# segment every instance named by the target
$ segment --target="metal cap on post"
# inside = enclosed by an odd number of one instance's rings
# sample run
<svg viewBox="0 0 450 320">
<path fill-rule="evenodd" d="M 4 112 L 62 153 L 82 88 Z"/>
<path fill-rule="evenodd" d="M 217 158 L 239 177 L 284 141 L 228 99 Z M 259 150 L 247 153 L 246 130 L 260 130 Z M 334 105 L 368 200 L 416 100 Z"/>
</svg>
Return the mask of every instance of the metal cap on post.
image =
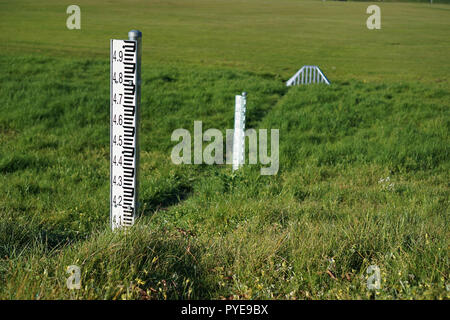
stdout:
<svg viewBox="0 0 450 320">
<path fill-rule="evenodd" d="M 129 40 L 139 40 L 137 39 L 142 38 L 142 32 L 138 30 L 132 30 L 128 32 Z"/>
<path fill-rule="evenodd" d="M 139 102 L 140 100 L 140 94 L 141 74 L 141 66 L 142 46 L 142 32 L 138 30 L 132 30 L 128 32 L 128 34 L 129 40 L 133 40 L 137 41 L 137 78 L 138 84 L 137 82 L 138 88 L 138 92 Z"/>
</svg>

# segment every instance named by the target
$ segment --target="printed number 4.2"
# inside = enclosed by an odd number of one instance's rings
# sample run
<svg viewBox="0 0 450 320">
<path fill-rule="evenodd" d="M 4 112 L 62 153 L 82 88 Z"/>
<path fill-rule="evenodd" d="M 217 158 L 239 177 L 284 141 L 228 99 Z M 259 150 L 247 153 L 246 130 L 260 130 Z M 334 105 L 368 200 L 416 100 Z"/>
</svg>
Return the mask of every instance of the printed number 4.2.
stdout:
<svg viewBox="0 0 450 320">
<path fill-rule="evenodd" d="M 122 196 L 118 196 L 117 199 L 115 195 L 113 198 L 113 201 L 114 207 L 121 206 L 122 206 Z"/>
</svg>

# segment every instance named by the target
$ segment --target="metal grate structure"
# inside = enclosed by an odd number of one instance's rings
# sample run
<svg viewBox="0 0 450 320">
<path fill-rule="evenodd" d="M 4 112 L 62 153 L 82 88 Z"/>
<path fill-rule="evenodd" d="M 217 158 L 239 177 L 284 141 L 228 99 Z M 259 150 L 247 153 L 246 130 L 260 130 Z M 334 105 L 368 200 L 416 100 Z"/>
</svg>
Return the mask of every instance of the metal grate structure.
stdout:
<svg viewBox="0 0 450 320">
<path fill-rule="evenodd" d="M 315 83 L 325 83 L 329 86 L 330 82 L 318 66 L 313 66 L 305 65 L 292 77 L 286 82 L 287 86 L 297 85 L 301 85 Z"/>
</svg>

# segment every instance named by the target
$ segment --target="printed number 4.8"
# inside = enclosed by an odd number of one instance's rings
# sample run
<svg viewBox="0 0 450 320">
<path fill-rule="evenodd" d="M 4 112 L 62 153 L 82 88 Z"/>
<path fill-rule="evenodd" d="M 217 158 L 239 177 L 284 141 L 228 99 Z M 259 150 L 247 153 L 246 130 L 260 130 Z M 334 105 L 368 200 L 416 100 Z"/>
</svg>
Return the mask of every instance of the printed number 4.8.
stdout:
<svg viewBox="0 0 450 320">
<path fill-rule="evenodd" d="M 123 76 L 122 72 L 119 72 L 118 79 L 116 76 L 116 72 L 114 72 L 113 75 L 113 82 L 117 84 L 118 83 L 122 84 L 123 82 Z"/>
</svg>

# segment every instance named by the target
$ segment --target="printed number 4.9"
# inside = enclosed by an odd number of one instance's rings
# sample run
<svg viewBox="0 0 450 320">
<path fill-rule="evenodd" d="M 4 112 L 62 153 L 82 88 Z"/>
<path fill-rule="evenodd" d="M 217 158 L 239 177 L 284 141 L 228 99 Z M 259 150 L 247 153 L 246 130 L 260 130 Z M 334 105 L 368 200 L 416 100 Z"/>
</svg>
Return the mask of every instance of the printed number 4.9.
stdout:
<svg viewBox="0 0 450 320">
<path fill-rule="evenodd" d="M 113 60 L 116 61 L 122 62 L 123 60 L 123 52 L 121 51 L 119 51 L 118 56 L 117 58 L 116 51 L 114 51 L 113 54 Z"/>
</svg>

